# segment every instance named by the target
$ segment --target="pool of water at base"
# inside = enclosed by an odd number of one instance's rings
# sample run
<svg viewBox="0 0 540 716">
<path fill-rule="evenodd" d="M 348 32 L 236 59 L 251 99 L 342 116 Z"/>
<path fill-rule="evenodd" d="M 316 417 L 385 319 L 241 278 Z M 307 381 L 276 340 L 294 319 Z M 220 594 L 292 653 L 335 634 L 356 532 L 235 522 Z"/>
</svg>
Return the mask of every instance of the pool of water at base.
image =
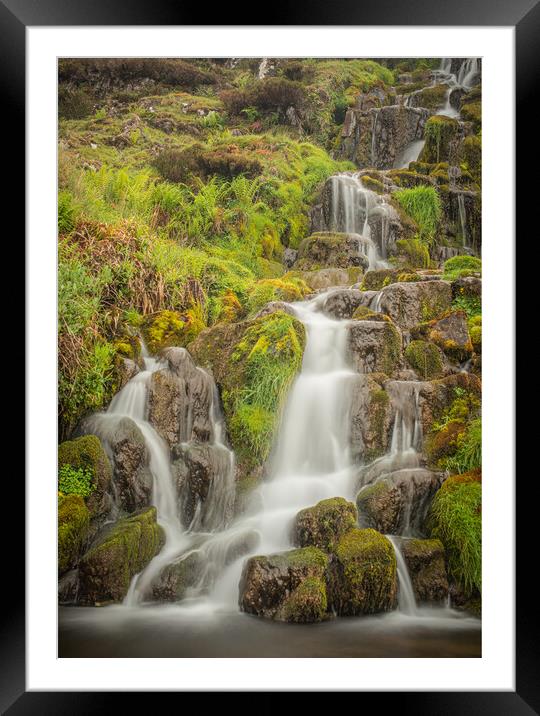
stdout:
<svg viewBox="0 0 540 716">
<path fill-rule="evenodd" d="M 191 604 L 130 607 L 110 606 L 98 608 L 59 607 L 58 657 L 148 657 L 165 658 L 224 657 L 366 657 L 481 658 L 481 620 L 454 611 L 431 608 L 419 610 L 417 617 L 406 616 L 397 612 L 383 615 L 332 619 L 319 624 L 286 624 L 262 619 L 238 612 L 212 611 L 196 603 Z"/>
</svg>

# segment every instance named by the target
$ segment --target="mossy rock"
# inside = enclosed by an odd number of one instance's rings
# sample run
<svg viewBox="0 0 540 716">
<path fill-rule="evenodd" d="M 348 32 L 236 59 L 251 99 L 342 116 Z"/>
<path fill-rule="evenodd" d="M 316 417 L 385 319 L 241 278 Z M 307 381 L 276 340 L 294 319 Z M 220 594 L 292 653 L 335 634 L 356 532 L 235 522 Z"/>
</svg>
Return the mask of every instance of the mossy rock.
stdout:
<svg viewBox="0 0 540 716">
<path fill-rule="evenodd" d="M 163 529 L 156 521 L 157 512 L 155 507 L 150 507 L 118 521 L 102 535 L 80 561 L 79 566 L 80 583 L 79 594 L 79 602 L 86 604 L 99 604 L 122 601 L 127 593 L 133 576 L 143 570 L 164 545 L 165 537 Z"/>
<path fill-rule="evenodd" d="M 295 263 L 295 269 L 303 271 L 311 271 L 327 267 L 334 268 L 347 268 L 351 266 L 362 266 L 361 259 L 358 250 L 358 242 L 357 237 L 346 233 L 332 232 L 318 232 L 306 238 L 300 244 L 298 250 L 298 257 Z"/>
<path fill-rule="evenodd" d="M 372 290 L 377 291 L 390 284 L 395 282 L 400 272 L 399 269 L 378 269 L 374 270 L 370 270 L 365 273 L 361 286 L 361 290 L 365 291 Z"/>
<path fill-rule="evenodd" d="M 461 362 L 471 357 L 473 351 L 473 347 L 469 333 L 466 313 L 461 310 L 449 310 L 434 320 L 422 323 L 412 329 L 411 334 L 414 338 L 424 337 L 437 346 L 453 361 Z"/>
<path fill-rule="evenodd" d="M 238 323 L 217 325 L 203 331 L 187 348 L 198 365 L 211 371 L 221 392 L 230 441 L 242 465 L 243 471 L 248 472 L 265 461 L 269 453 L 289 387 L 301 366 L 305 342 L 305 328 L 299 320 L 283 311 L 276 312 Z"/>
<path fill-rule="evenodd" d="M 267 556 L 256 556 L 249 559 L 244 566 L 240 582 L 240 606 L 242 611 L 275 620 L 300 623 L 318 622 L 327 618 L 327 609 L 328 605 L 325 581 L 329 558 L 323 551 L 314 547 L 307 547 Z"/>
<path fill-rule="evenodd" d="M 439 539 L 443 543 L 446 552 L 449 575 L 457 584 L 465 597 L 472 597 L 476 594 L 481 594 L 481 559 L 482 555 L 481 542 L 482 533 L 481 518 L 482 497 L 481 474 L 478 469 L 470 472 L 449 477 L 443 484 L 435 496 L 431 508 L 430 520 L 432 537 Z"/>
<path fill-rule="evenodd" d="M 372 310 L 366 306 L 358 306 L 355 310 L 352 316 L 352 320 L 369 321 L 385 321 L 389 322 L 391 319 L 387 315 L 376 312 Z"/>
<path fill-rule="evenodd" d="M 85 435 L 75 439 L 61 443 L 58 448 L 58 467 L 68 465 L 76 469 L 85 469 L 91 473 L 93 482 L 93 491 L 86 501 L 91 516 L 98 516 L 107 512 L 110 507 L 111 500 L 109 496 L 112 480 L 112 466 L 99 438 L 94 435 Z"/>
<path fill-rule="evenodd" d="M 392 182 L 399 187 L 406 188 L 411 188 L 419 186 L 433 186 L 433 182 L 431 178 L 421 173 L 418 173 L 414 171 L 403 169 L 395 169 L 393 170 L 389 170 L 387 175 Z"/>
<path fill-rule="evenodd" d="M 443 603 L 447 600 L 449 587 L 446 571 L 444 546 L 439 539 L 402 539 L 400 546 L 401 552 L 408 568 L 417 603 Z"/>
<path fill-rule="evenodd" d="M 85 545 L 89 530 L 90 514 L 82 497 L 70 493 L 70 495 L 59 495 L 58 502 L 58 570 L 59 576 L 76 565 L 79 557 Z"/>
<path fill-rule="evenodd" d="M 425 144 L 419 158 L 420 162 L 433 163 L 438 163 L 445 160 L 448 160 L 450 151 L 450 144 L 457 136 L 459 132 L 459 122 L 455 119 L 442 115 L 435 115 L 428 119 L 425 126 L 424 131 Z"/>
<path fill-rule="evenodd" d="M 440 430 L 431 434 L 426 438 L 424 446 L 424 451 L 430 465 L 437 466 L 441 465 L 444 460 L 455 453 L 459 445 L 459 440 L 465 433 L 466 427 L 465 423 L 460 420 L 451 420 Z"/>
<path fill-rule="evenodd" d="M 392 322 L 388 320 L 375 321 L 371 320 L 356 320 L 349 325 L 348 345 L 353 364 L 360 373 L 369 373 L 373 372 L 382 373 L 391 376 L 397 368 L 401 360 L 402 342 L 402 337 L 400 332 Z"/>
<path fill-rule="evenodd" d="M 165 310 L 148 317 L 143 324 L 142 329 L 143 336 L 150 352 L 156 354 L 168 347 L 184 347 L 196 338 L 205 326 L 201 319 L 193 309 L 181 314 L 177 311 Z"/>
<path fill-rule="evenodd" d="M 314 546 L 327 551 L 332 551 L 342 536 L 357 524 L 357 510 L 355 505 L 341 497 L 336 497 L 321 501 L 312 507 L 301 510 L 296 516 L 292 531 L 294 544 L 300 547 Z"/>
<path fill-rule="evenodd" d="M 465 164 L 476 183 L 481 181 L 482 169 L 482 147 L 481 138 L 475 135 L 471 135 L 464 138 L 461 143 L 459 149 L 459 155 L 461 162 Z"/>
<path fill-rule="evenodd" d="M 343 616 L 351 616 L 389 611 L 396 607 L 397 599 L 397 572 L 395 552 L 391 543 L 386 537 L 375 530 L 354 528 L 343 536 L 337 546 L 330 567 L 330 580 L 329 584 L 331 597 L 330 601 L 337 614 Z"/>
<path fill-rule="evenodd" d="M 472 122 L 475 132 L 479 132 L 481 130 L 482 120 L 482 111 L 481 102 L 476 101 L 462 103 L 461 110 L 461 115 L 464 120 Z"/>
<path fill-rule="evenodd" d="M 441 377 L 443 373 L 443 356 L 441 351 L 435 344 L 420 340 L 412 340 L 404 351 L 405 357 L 413 369 L 415 369 L 424 380 Z"/>
</svg>

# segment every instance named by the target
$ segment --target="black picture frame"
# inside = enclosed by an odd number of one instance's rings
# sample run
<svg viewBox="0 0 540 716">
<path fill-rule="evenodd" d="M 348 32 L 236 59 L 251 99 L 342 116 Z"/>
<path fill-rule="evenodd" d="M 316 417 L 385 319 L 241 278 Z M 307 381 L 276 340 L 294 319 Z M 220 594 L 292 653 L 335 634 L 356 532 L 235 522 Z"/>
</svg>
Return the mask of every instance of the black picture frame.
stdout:
<svg viewBox="0 0 540 716">
<path fill-rule="evenodd" d="M 516 237 L 526 219 L 525 207 L 535 206 L 536 183 L 527 182 L 525 168 L 530 162 L 531 139 L 535 125 L 534 101 L 539 75 L 540 0 L 428 0 L 380 0 L 376 3 L 359 3 L 349 0 L 332 3 L 298 1 L 268 7 L 272 21 L 260 25 L 437 26 L 511 26 L 515 28 L 517 175 L 516 208 Z M 25 31 L 28 26 L 118 26 L 209 25 L 205 21 L 211 13 L 213 26 L 237 24 L 229 21 L 236 17 L 227 3 L 220 7 L 187 6 L 160 0 L 146 3 L 141 0 L 77 0 L 0 0 L 0 82 L 3 111 L 4 141 L 18 148 L 5 188 L 4 205 L 21 218 L 24 210 L 25 82 Z M 536 521 L 527 511 L 535 509 L 524 490 L 517 490 L 516 614 L 515 692 L 390 692 L 362 694 L 362 708 L 375 697 L 379 705 L 414 711 L 418 714 L 540 714 L 538 652 L 539 635 L 534 619 L 535 614 L 531 568 L 532 551 L 526 546 L 537 543 L 533 531 Z M 107 713 L 113 709 L 128 710 L 126 698 L 135 696 L 139 708 L 157 695 L 136 693 L 27 692 L 25 685 L 25 609 L 21 597 L 24 580 L 24 531 L 19 517 L 9 539 L 9 549 L 4 551 L 3 571 L 16 599 L 3 608 L 0 644 L 0 706 L 5 714 L 74 714 Z M 24 482 L 10 479 L 10 503 L 18 506 L 18 515 L 24 502 Z M 271 699 L 264 702 L 264 708 L 271 709 L 276 694 L 271 694 Z"/>
</svg>

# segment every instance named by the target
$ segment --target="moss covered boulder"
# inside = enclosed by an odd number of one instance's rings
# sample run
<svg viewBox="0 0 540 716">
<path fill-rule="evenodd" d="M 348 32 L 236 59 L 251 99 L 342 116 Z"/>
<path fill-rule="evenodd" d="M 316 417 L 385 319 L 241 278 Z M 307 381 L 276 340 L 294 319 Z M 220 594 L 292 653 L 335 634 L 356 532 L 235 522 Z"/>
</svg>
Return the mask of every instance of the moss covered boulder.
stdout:
<svg viewBox="0 0 540 716">
<path fill-rule="evenodd" d="M 111 506 L 111 495 L 112 467 L 109 459 L 97 435 L 85 435 L 75 439 L 61 443 L 58 448 L 58 467 L 68 466 L 78 471 L 85 471 L 91 476 L 92 492 L 87 496 L 86 503 L 92 517 L 99 516 L 108 512 Z M 76 491 L 76 487 L 72 488 Z"/>
<path fill-rule="evenodd" d="M 397 573 L 395 552 L 391 542 L 383 535 L 372 529 L 362 529 L 354 528 L 344 535 L 338 543 L 330 564 L 329 593 L 332 607 L 339 616 L 351 616 L 389 611 L 396 607 L 397 599 Z"/>
<path fill-rule="evenodd" d="M 323 268 L 318 270 L 300 272 L 302 278 L 309 287 L 314 290 L 326 289 L 335 286 L 347 286 L 352 282 L 349 269 L 341 268 Z"/>
<path fill-rule="evenodd" d="M 321 501 L 312 507 L 301 510 L 296 516 L 293 526 L 292 535 L 294 544 L 300 547 L 314 546 L 327 551 L 332 551 L 343 535 L 356 525 L 357 517 L 357 510 L 355 505 L 341 497 L 336 497 Z"/>
<path fill-rule="evenodd" d="M 89 531 L 90 514 L 82 497 L 74 494 L 68 495 L 59 495 L 58 502 L 58 570 L 59 576 L 76 565 L 86 543 Z"/>
<path fill-rule="evenodd" d="M 452 291 L 450 282 L 439 280 L 427 280 L 429 281 L 392 283 L 381 290 L 378 305 L 378 309 L 389 316 L 396 325 L 403 329 L 410 329 L 419 323 L 436 318 L 450 309 L 452 300 Z"/>
<path fill-rule="evenodd" d="M 162 527 L 156 523 L 156 507 L 152 507 L 120 520 L 101 536 L 79 562 L 79 603 L 94 605 L 113 602 L 121 602 L 127 594 L 132 577 L 143 569 L 161 549 L 166 541 Z"/>
<path fill-rule="evenodd" d="M 328 607 L 326 585 L 326 574 L 329 558 L 323 551 L 314 547 L 308 547 L 268 556 L 258 556 L 250 558 L 244 566 L 239 587 L 239 602 L 241 610 L 251 614 L 286 622 L 306 623 L 319 622 L 327 618 Z"/>
<path fill-rule="evenodd" d="M 400 332 L 392 322 L 382 320 L 378 322 L 370 320 L 357 320 L 348 326 L 348 347 L 353 364 L 358 372 L 362 373 L 379 372 L 391 375 L 397 368 L 401 358 L 402 344 L 402 337 Z"/>
<path fill-rule="evenodd" d="M 211 371 L 220 390 L 231 443 L 244 471 L 250 472 L 268 456 L 283 406 L 290 386 L 301 366 L 305 341 L 305 330 L 303 324 L 294 317 L 281 311 L 234 324 L 219 324 L 202 332 L 195 341 L 188 346 L 189 351 L 198 365 Z"/>
<path fill-rule="evenodd" d="M 367 268 L 367 258 L 360 254 L 358 248 L 358 238 L 352 234 L 333 232 L 318 232 L 308 237 L 301 242 L 298 251 L 298 257 L 294 268 L 303 271 L 311 271 L 323 268 L 338 268 L 345 269 L 351 266 L 363 267 Z"/>
<path fill-rule="evenodd" d="M 185 346 L 190 342 L 195 339 L 198 334 L 205 327 L 201 317 L 192 309 L 182 313 L 169 310 L 165 310 L 148 317 L 141 327 L 144 338 L 151 353 L 157 353 L 165 348 L 175 346 Z"/>
<path fill-rule="evenodd" d="M 82 429 L 85 433 L 97 434 L 111 456 L 113 464 L 113 477 L 115 498 L 119 507 L 127 512 L 131 512 L 149 506 L 151 499 L 153 480 L 149 465 L 149 454 L 143 434 L 135 422 L 129 418 L 115 415 L 101 415 L 97 414 L 89 417 L 83 424 Z"/>
<path fill-rule="evenodd" d="M 407 566 L 413 587 L 417 603 L 441 603 L 447 599 L 449 587 L 446 571 L 444 546 L 439 539 L 402 539 L 400 549 Z"/>
<path fill-rule="evenodd" d="M 413 337 L 426 339 L 440 348 L 451 360 L 459 362 L 466 360 L 472 356 L 473 348 L 468 328 L 467 314 L 461 310 L 446 311 L 440 318 L 416 326 L 410 333 Z"/>
<path fill-rule="evenodd" d="M 420 408 L 422 421 L 423 433 L 426 439 L 435 424 L 442 420 L 446 423 L 446 417 L 457 399 L 464 400 L 469 403 L 478 405 L 481 395 L 482 385 L 479 377 L 471 373 L 459 372 L 442 378 L 424 382 L 419 386 Z M 463 415 L 455 415 L 456 419 L 467 419 L 468 412 Z"/>
<path fill-rule="evenodd" d="M 389 473 L 372 484 L 361 489 L 357 496 L 358 520 L 361 526 L 374 528 L 386 534 L 412 534 L 424 532 L 427 515 L 431 502 L 441 483 L 441 476 L 429 470 L 418 468 L 411 468 Z"/>
<path fill-rule="evenodd" d="M 372 290 L 377 291 L 390 284 L 396 282 L 401 271 L 398 269 L 376 269 L 365 272 L 361 286 L 362 291 L 370 291 Z"/>
<path fill-rule="evenodd" d="M 408 345 L 404 353 L 406 359 L 413 369 L 416 370 L 420 377 L 425 380 L 433 378 L 442 377 L 444 370 L 443 356 L 439 347 L 433 343 L 422 340 L 413 340 Z"/>
<path fill-rule="evenodd" d="M 374 311 L 365 305 L 360 305 L 354 311 L 352 315 L 352 320 L 369 321 L 390 321 L 391 319 L 387 316 L 379 312 Z"/>
</svg>

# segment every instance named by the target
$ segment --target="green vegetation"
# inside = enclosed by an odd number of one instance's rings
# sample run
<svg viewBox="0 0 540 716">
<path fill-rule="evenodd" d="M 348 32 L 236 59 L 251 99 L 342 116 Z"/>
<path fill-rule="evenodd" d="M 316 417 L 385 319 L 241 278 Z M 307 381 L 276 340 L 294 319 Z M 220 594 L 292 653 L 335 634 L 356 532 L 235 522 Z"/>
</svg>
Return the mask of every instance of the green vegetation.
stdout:
<svg viewBox="0 0 540 716">
<path fill-rule="evenodd" d="M 466 472 L 481 467 L 482 457 L 482 422 L 480 417 L 470 422 L 465 432 L 457 438 L 457 449 L 453 456 L 449 458 L 446 464 L 447 468 L 456 473 Z"/>
<path fill-rule="evenodd" d="M 87 497 L 92 493 L 95 488 L 93 481 L 93 476 L 91 471 L 85 468 L 75 468 L 66 464 L 59 467 L 58 480 L 58 491 L 64 495 L 71 494 Z"/>
<path fill-rule="evenodd" d="M 480 258 L 473 256 L 461 255 L 450 258 L 444 263 L 443 270 L 443 278 L 446 280 L 455 280 L 459 278 L 470 276 L 476 276 L 481 275 L 482 263 Z"/>
<path fill-rule="evenodd" d="M 442 354 L 439 348 L 432 343 L 419 340 L 414 340 L 410 342 L 405 351 L 405 356 L 410 365 L 419 373 L 424 380 L 442 376 L 443 369 Z"/>
<path fill-rule="evenodd" d="M 431 507 L 430 519 L 432 536 L 440 539 L 445 547 L 448 561 L 449 572 L 469 597 L 476 591 L 481 592 L 481 485 L 478 472 L 470 472 L 448 478 L 436 494 Z"/>
<path fill-rule="evenodd" d="M 417 186 L 412 188 L 399 190 L 394 193 L 394 197 L 411 218 L 416 222 L 419 228 L 419 239 L 429 246 L 434 243 L 437 231 L 442 215 L 442 208 L 440 196 L 434 187 L 426 186 Z"/>
<path fill-rule="evenodd" d="M 451 141 L 456 137 L 459 130 L 459 122 L 455 119 L 442 115 L 436 115 L 429 118 L 426 123 L 424 131 L 425 145 L 419 158 L 421 162 L 434 163 L 438 163 L 442 161 L 448 161 Z"/>
<path fill-rule="evenodd" d="M 76 494 L 64 495 L 58 495 L 58 571 L 60 575 L 75 565 L 85 544 L 88 532 L 90 515 L 82 497 Z"/>
<path fill-rule="evenodd" d="M 399 239 L 396 243 L 396 245 L 400 255 L 404 256 L 406 264 L 412 268 L 429 268 L 431 263 L 430 259 L 429 248 L 421 239 Z"/>
<path fill-rule="evenodd" d="M 232 354 L 232 362 L 241 364 L 243 373 L 243 384 L 234 391 L 226 392 L 223 396 L 226 411 L 231 414 L 230 428 L 231 440 L 241 455 L 254 465 L 263 462 L 268 456 L 276 426 L 280 419 L 282 407 L 292 381 L 301 366 L 304 343 L 303 333 L 299 333 L 296 319 L 281 311 L 256 320 L 246 332 Z"/>
</svg>

